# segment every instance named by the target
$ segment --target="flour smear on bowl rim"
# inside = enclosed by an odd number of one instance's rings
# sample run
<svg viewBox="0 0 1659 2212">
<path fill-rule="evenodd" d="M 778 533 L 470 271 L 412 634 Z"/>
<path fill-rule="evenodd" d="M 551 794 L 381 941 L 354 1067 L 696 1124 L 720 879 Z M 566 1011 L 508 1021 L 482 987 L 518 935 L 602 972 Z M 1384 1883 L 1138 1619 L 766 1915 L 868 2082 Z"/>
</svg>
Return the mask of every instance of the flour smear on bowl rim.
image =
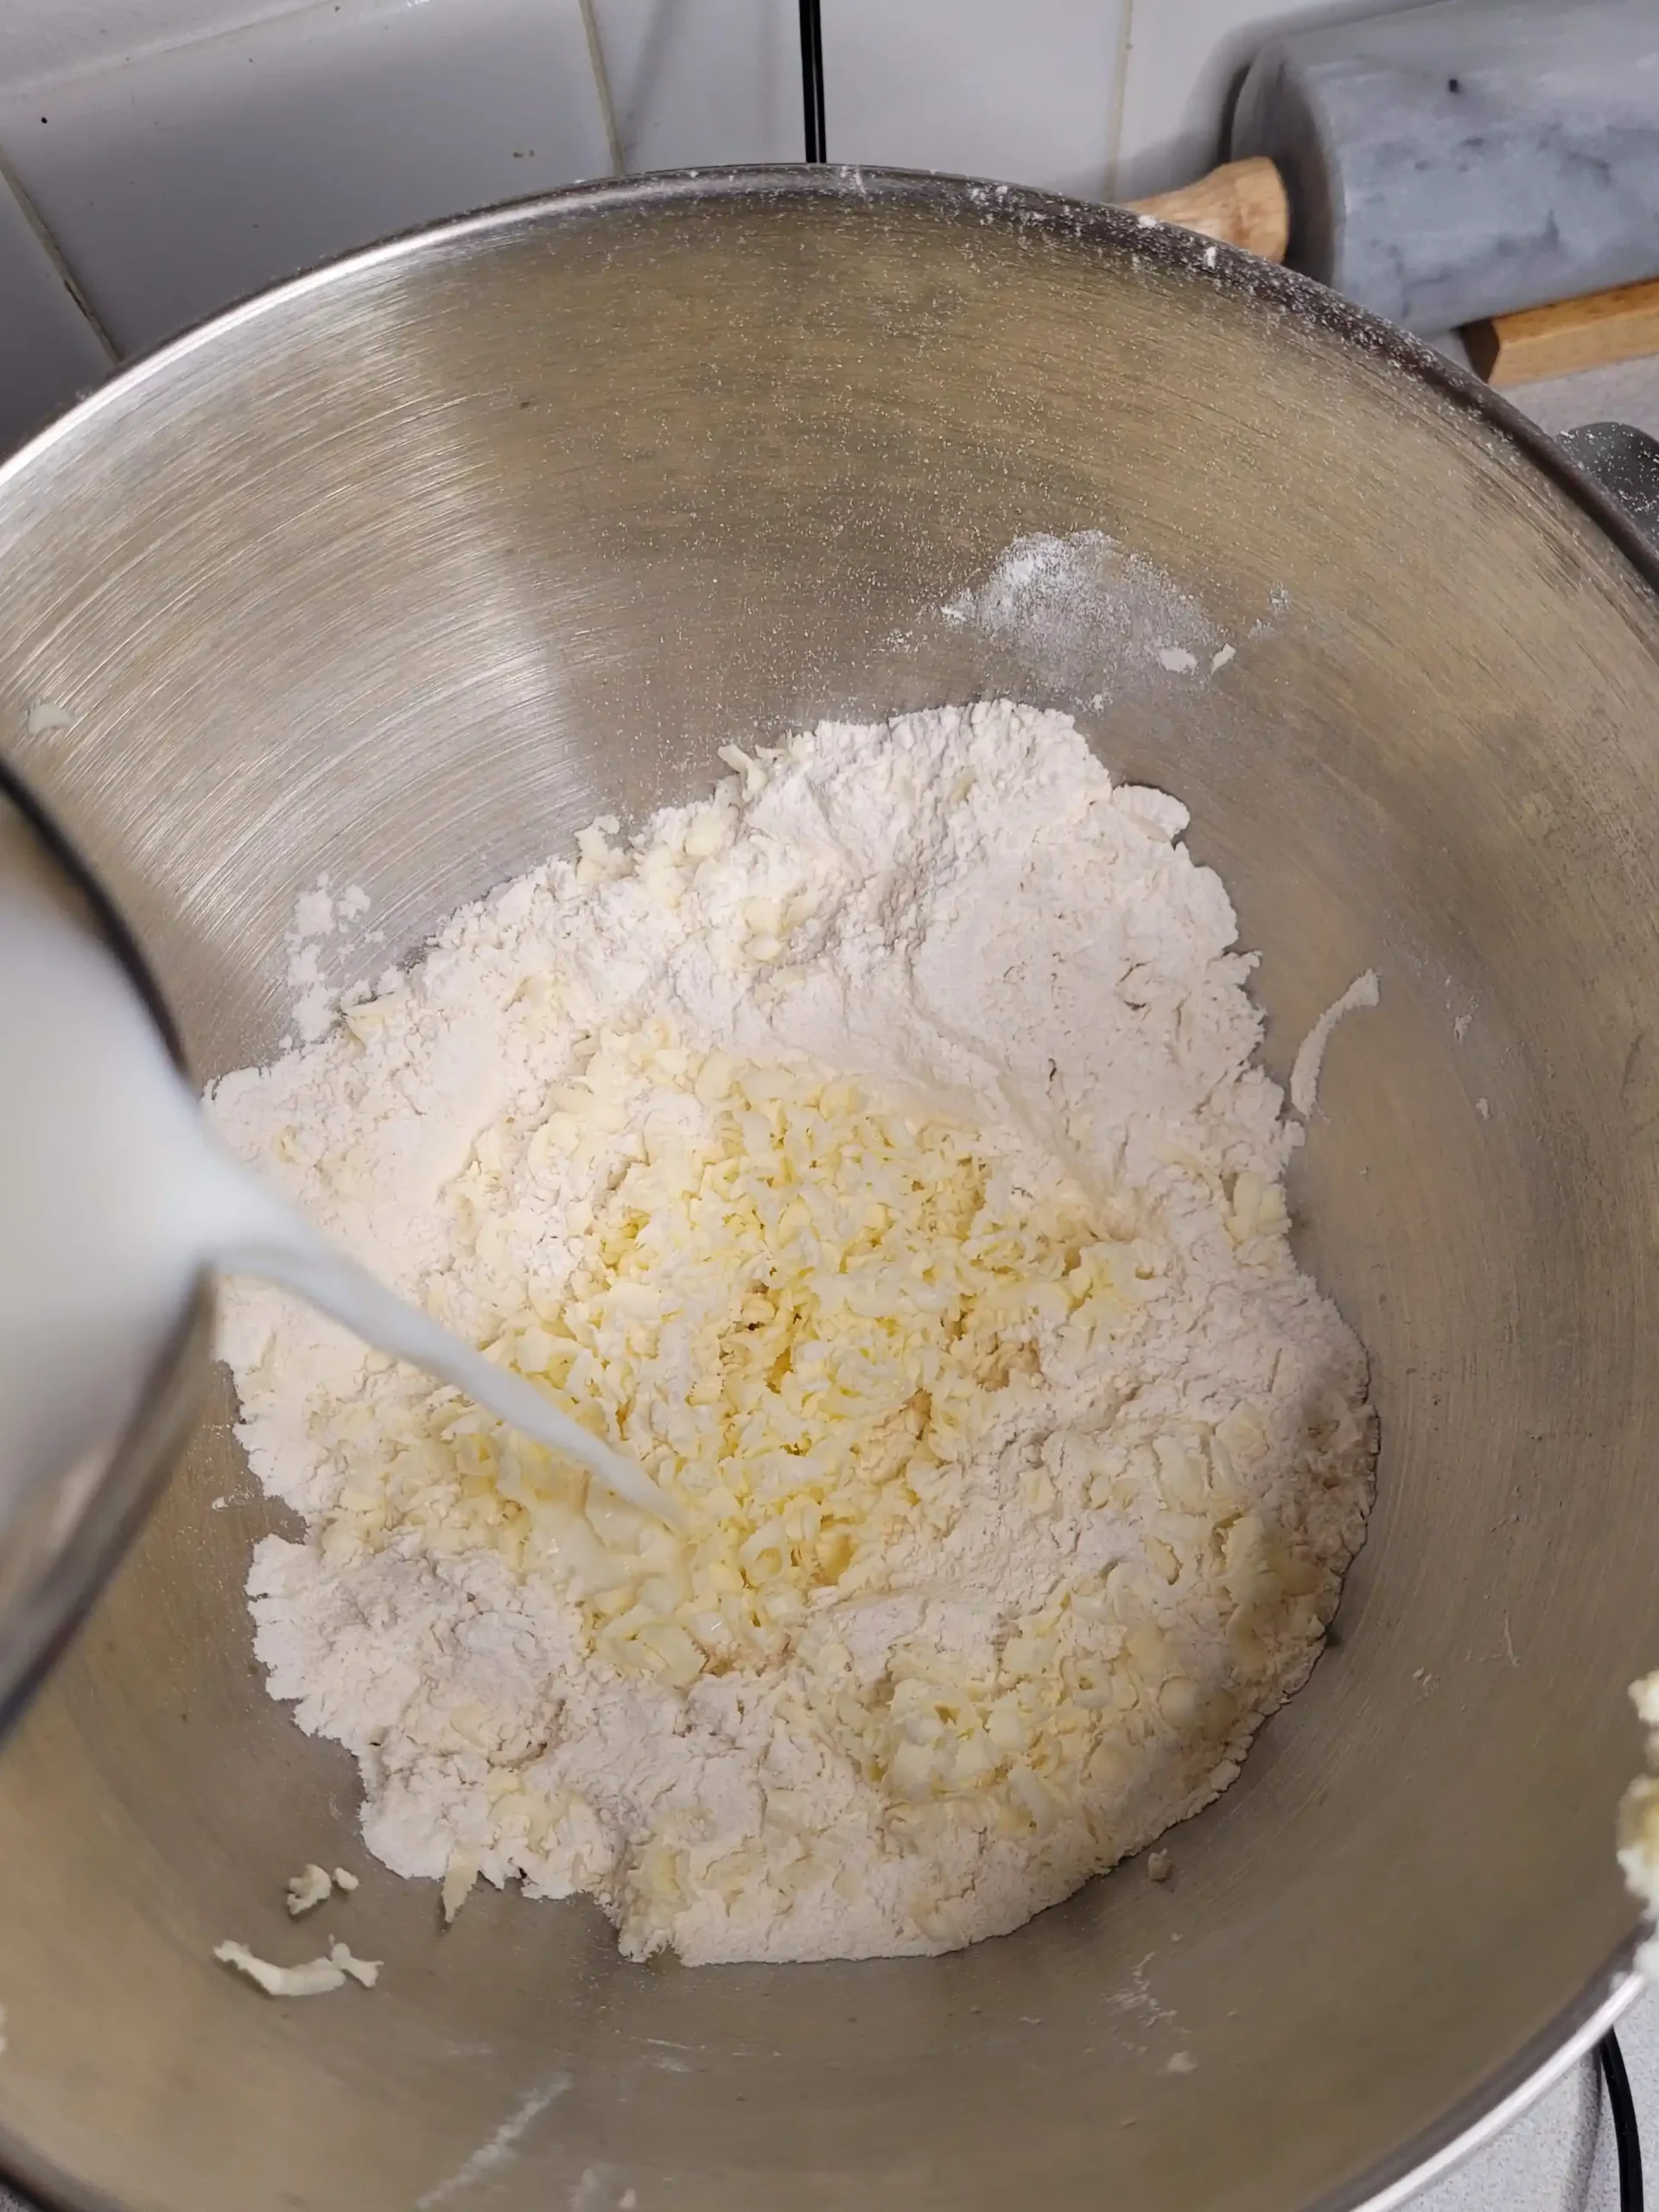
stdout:
<svg viewBox="0 0 1659 2212">
<path fill-rule="evenodd" d="M 1114 784 L 1066 715 L 1001 702 L 819 728 L 751 754 L 729 747 L 713 791 L 627 836 L 604 817 L 559 858 L 454 917 L 414 966 L 348 998 L 326 1036 L 214 1086 L 211 1116 L 234 1150 L 393 1287 L 593 1421 L 645 1467 L 681 1512 L 668 1529 L 276 1291 L 226 1284 L 220 1340 L 241 1395 L 241 1437 L 264 1488 L 304 1516 L 305 1535 L 260 1542 L 248 1585 L 270 1691 L 359 1761 L 368 1847 L 400 1874 L 440 1878 L 451 1915 L 479 1875 L 546 1897 L 592 1892 L 633 1958 L 671 1946 L 690 1963 L 937 1953 L 1014 1928 L 1208 1802 L 1233 1778 L 1258 1722 L 1306 1679 L 1364 1526 L 1375 1450 L 1363 1349 L 1290 1255 L 1281 1174 L 1301 1133 L 1255 1057 L 1262 1028 L 1224 887 L 1184 850 L 1186 810 L 1163 792 Z"/>
</svg>

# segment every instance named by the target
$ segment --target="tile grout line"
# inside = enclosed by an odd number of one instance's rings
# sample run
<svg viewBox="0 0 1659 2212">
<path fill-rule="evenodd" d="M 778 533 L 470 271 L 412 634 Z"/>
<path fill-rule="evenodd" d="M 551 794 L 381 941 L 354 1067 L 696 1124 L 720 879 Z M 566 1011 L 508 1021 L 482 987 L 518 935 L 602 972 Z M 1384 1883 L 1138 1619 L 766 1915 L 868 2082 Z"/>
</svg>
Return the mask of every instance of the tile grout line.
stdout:
<svg viewBox="0 0 1659 2212">
<path fill-rule="evenodd" d="M 592 72 L 601 111 L 613 175 L 620 177 L 628 173 L 597 16 L 595 0 L 577 0 L 587 41 Z"/>
<path fill-rule="evenodd" d="M 1117 198 L 1122 133 L 1126 105 L 1135 0 L 1122 0 L 1122 14 L 1117 46 L 1117 66 L 1109 129 L 1103 198 L 1109 201 Z"/>
<path fill-rule="evenodd" d="M 62 252 L 57 242 L 5 154 L 0 149 L 0 190 L 9 191 L 27 224 L 113 369 L 120 365 L 124 357 Z"/>
</svg>

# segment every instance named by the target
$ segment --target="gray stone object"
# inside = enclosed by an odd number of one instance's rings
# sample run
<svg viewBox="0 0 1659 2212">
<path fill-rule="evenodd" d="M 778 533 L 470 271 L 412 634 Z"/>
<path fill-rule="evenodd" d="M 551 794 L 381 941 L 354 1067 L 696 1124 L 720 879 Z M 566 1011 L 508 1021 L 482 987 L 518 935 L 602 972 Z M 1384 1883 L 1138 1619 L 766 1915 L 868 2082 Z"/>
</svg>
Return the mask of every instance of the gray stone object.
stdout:
<svg viewBox="0 0 1659 2212">
<path fill-rule="evenodd" d="M 1444 0 L 1392 15 L 1287 35 L 1265 46 L 1242 85 L 1232 130 L 1232 156 L 1268 155 L 1281 168 L 1293 204 L 1290 264 L 1393 321 L 1426 333 L 1659 275 L 1659 0 Z"/>
</svg>

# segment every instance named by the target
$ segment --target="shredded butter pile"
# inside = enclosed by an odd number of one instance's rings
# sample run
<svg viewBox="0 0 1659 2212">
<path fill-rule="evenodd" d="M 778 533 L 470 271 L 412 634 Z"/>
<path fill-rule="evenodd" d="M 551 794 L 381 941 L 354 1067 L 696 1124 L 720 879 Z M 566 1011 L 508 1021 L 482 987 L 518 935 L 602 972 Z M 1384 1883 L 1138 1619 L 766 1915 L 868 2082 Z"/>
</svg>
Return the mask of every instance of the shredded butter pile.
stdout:
<svg viewBox="0 0 1659 2212">
<path fill-rule="evenodd" d="M 534 1138 L 530 1158 L 609 1152 L 645 1080 L 653 1104 L 630 1162 L 594 1211 L 582 1261 L 563 1298 L 518 1315 L 490 1351 L 631 1451 L 684 1513 L 675 1534 L 588 1484 L 585 1472 L 475 1413 L 443 1412 L 433 1438 L 375 1459 L 324 1524 L 325 1555 L 348 1561 L 412 1529 L 442 1553 L 490 1545 L 518 1571 L 553 1576 L 579 1607 L 595 1655 L 620 1671 L 686 1688 L 707 1670 L 766 1669 L 802 1649 L 815 1717 L 872 1783 L 899 1800 L 976 1795 L 1011 1834 L 1053 1817 L 1144 1699 L 1173 1725 L 1191 1725 L 1204 1700 L 1150 1623 L 1122 1627 L 1099 1586 L 1037 1616 L 989 1667 L 941 1662 L 897 1680 L 860 1684 L 844 1643 L 811 1629 L 815 1601 L 882 1586 L 894 1548 L 949 1529 L 964 1508 L 961 1459 L 982 1440 L 1001 1396 L 1039 1386 L 1039 1340 L 1077 1368 L 1134 1325 L 1165 1258 L 1125 1206 L 1092 1208 L 1075 1182 L 1053 1178 L 1039 1188 L 957 1125 L 878 1104 L 864 1084 L 806 1066 L 755 1065 L 677 1046 L 660 1022 L 642 1035 L 609 1035 Z M 1190 1515 L 1205 1513 L 1207 1483 L 1179 1445 L 1165 1438 L 1143 1471 Z M 1244 1176 L 1226 1220 L 1236 1243 L 1286 1229 L 1281 1190 Z M 1310 1558 L 1249 1559 L 1252 1595 L 1308 1597 L 1321 1580 Z M 1022 1502 L 1036 1514 L 1054 1510 L 1053 1478 L 1039 1466 L 1021 1482 Z M 1127 1485 L 1107 1456 L 1089 1477 L 1090 1501 L 1105 1505 Z M 1173 1544 L 1156 1539 L 1159 1572 L 1173 1583 L 1182 1565 Z M 1232 1552 L 1262 1551 L 1259 1532 L 1236 1518 Z"/>
<path fill-rule="evenodd" d="M 351 1345 L 274 1293 L 238 1287 L 226 1323 L 255 1467 L 308 1518 L 304 1542 L 265 1540 L 250 1585 L 271 1689 L 360 1759 L 368 1844 L 399 1872 L 441 1878 L 452 1913 L 476 1877 L 598 1897 L 634 1957 L 671 1944 L 690 1961 L 937 1951 L 1015 1926 L 1224 1788 L 1260 1719 L 1306 1675 L 1364 1522 L 1372 1446 L 1361 1351 L 1291 1257 L 1281 1173 L 1297 1135 L 1250 1056 L 1258 1033 L 1224 893 L 1176 842 L 1185 814 L 1162 794 L 1115 788 L 1064 718 L 999 706 L 821 732 L 737 765 L 709 802 L 657 817 L 628 844 L 596 824 L 578 855 L 458 917 L 419 969 L 387 981 L 321 1044 L 219 1090 L 220 1125 L 357 1254 L 635 1457 L 678 1509 L 674 1528 L 641 1516 L 461 1400 Z"/>
</svg>

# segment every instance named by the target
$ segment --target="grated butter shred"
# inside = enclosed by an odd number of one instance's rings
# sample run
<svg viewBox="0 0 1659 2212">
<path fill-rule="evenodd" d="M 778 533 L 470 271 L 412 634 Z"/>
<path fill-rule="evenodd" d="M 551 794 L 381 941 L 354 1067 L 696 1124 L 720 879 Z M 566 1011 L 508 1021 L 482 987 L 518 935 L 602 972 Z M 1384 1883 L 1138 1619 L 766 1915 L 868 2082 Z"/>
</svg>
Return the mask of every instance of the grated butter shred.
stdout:
<svg viewBox="0 0 1659 2212">
<path fill-rule="evenodd" d="M 450 1917 L 477 1878 L 599 1898 L 633 1958 L 671 1945 L 690 1962 L 938 1952 L 1017 1925 L 1224 1789 L 1261 1719 L 1306 1675 L 1364 1524 L 1374 1445 L 1361 1348 L 1291 1257 L 1281 1173 L 1299 1136 L 1253 1055 L 1261 1033 L 1225 891 L 1179 844 L 1186 812 L 1166 794 L 1113 785 L 1065 716 L 1001 703 L 820 730 L 754 754 L 736 751 L 709 800 L 656 816 L 629 840 L 604 817 L 559 860 L 455 917 L 416 967 L 353 995 L 322 1040 L 217 1086 L 212 1108 L 227 1140 L 368 1265 L 632 1452 L 682 1509 L 671 1531 L 594 1491 L 564 1464 L 266 1288 L 232 1286 L 222 1325 L 255 1471 L 307 1521 L 303 1541 L 264 1540 L 250 1581 L 260 1658 L 303 1726 L 349 1745 L 365 1777 L 365 1840 L 396 1872 L 440 1879 Z"/>
</svg>

